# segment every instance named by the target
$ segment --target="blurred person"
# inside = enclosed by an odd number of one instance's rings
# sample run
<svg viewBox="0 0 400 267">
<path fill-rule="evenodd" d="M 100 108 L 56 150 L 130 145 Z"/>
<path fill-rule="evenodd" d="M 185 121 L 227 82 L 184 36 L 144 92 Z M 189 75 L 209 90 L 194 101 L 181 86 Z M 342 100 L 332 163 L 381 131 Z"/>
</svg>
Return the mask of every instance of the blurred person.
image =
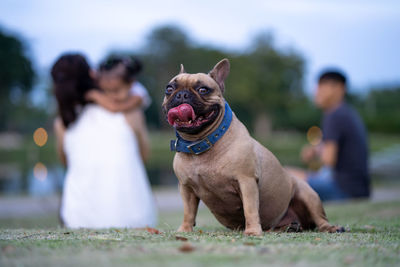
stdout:
<svg viewBox="0 0 400 267">
<path fill-rule="evenodd" d="M 100 64 L 98 72 L 98 80 L 100 88 L 104 90 L 105 94 L 97 90 L 93 90 L 88 93 L 88 98 L 92 100 L 112 112 L 128 112 L 140 108 L 146 109 L 151 103 L 151 99 L 146 89 L 137 79 L 137 75 L 142 71 L 143 67 L 142 62 L 136 58 L 128 56 L 110 56 L 101 63 Z"/>
<path fill-rule="evenodd" d="M 100 64 L 97 74 L 98 81 L 101 91 L 97 90 L 90 90 L 86 95 L 87 99 L 92 101 L 102 106 L 112 112 L 124 112 L 126 117 L 130 122 L 136 133 L 139 140 L 140 149 L 143 160 L 146 161 L 149 155 L 149 145 L 148 136 L 143 109 L 147 108 L 151 103 L 151 99 L 146 89 L 141 83 L 137 81 L 137 76 L 141 71 L 143 67 L 141 61 L 135 58 L 127 56 L 110 56 Z"/>
<path fill-rule="evenodd" d="M 315 146 L 307 146 L 302 149 L 301 154 L 302 159 L 306 164 L 319 160 L 322 166 L 318 172 L 307 172 L 298 169 L 288 168 L 292 175 L 307 181 L 310 185 L 320 196 L 321 200 L 343 200 L 353 198 L 362 198 L 369 197 L 370 193 L 370 180 L 368 168 L 368 154 L 367 135 L 363 122 L 355 110 L 345 101 L 345 97 L 347 88 L 346 81 L 346 77 L 340 72 L 334 70 L 324 72 L 320 75 L 314 101 L 316 106 L 323 110 L 322 131 L 322 144 Z"/>
<path fill-rule="evenodd" d="M 156 226 L 156 210 L 143 162 L 140 156 L 137 135 L 126 116 L 122 112 L 113 113 L 98 105 L 88 102 L 85 97 L 87 93 L 97 87 L 93 74 L 84 56 L 77 54 L 64 54 L 54 64 L 51 71 L 56 99 L 58 104 L 59 116 L 55 121 L 54 126 L 58 144 L 57 149 L 61 159 L 67 169 L 61 207 L 61 218 L 65 226 L 72 228 L 93 228 L 126 227 L 138 228 L 148 226 Z"/>
</svg>

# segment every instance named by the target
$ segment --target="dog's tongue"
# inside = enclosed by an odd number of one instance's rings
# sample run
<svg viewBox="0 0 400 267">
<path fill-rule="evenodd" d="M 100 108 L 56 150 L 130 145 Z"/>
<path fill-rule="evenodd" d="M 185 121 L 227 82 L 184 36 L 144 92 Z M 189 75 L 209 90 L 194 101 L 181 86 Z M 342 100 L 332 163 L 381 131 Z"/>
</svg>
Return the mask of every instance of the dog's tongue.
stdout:
<svg viewBox="0 0 400 267">
<path fill-rule="evenodd" d="M 187 104 L 182 104 L 178 106 L 173 108 L 168 111 L 168 120 L 169 124 L 174 125 L 175 120 L 179 119 L 182 122 L 188 122 L 191 120 L 195 120 L 195 113 L 191 105 Z"/>
</svg>

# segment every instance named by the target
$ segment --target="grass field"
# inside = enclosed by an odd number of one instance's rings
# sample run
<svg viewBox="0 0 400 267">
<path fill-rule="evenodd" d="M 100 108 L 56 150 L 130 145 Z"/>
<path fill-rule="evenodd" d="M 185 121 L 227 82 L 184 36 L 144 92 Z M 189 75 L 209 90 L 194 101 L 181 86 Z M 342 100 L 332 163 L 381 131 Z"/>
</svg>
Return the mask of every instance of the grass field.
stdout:
<svg viewBox="0 0 400 267">
<path fill-rule="evenodd" d="M 71 230 L 57 227 L 56 215 L 48 217 L 0 220 L 0 266 L 170 266 L 260 266 L 264 265 L 285 266 L 393 266 L 400 265 L 400 202 L 371 203 L 367 202 L 354 202 L 347 204 L 327 204 L 326 209 L 331 222 L 345 226 L 350 231 L 342 234 L 330 234 L 314 232 L 294 233 L 265 233 L 263 237 L 244 237 L 242 233 L 228 230 L 219 225 L 209 212 L 204 209 L 200 211 L 195 232 L 190 234 L 179 234 L 174 231 L 180 223 L 182 212 L 160 213 L 158 234 L 147 230 L 118 229 L 102 230 Z"/>
<path fill-rule="evenodd" d="M 274 153 L 283 164 L 301 165 L 299 157 L 299 153 L 302 146 L 307 144 L 306 134 L 298 132 L 284 131 L 282 132 L 272 132 L 270 136 L 264 140 L 257 139 L 264 145 Z M 0 149 L 0 159 L 6 162 L 15 162 L 24 163 L 25 161 L 38 160 L 50 165 L 59 162 L 56 156 L 54 135 L 50 135 L 47 143 L 44 147 L 40 148 L 34 145 L 31 135 L 22 137 L 23 142 L 19 148 L 11 150 Z M 164 132 L 158 131 L 150 131 L 151 156 L 147 166 L 151 168 L 160 166 L 169 168 L 174 154 L 170 152 L 169 147 L 170 140 L 175 138 L 173 131 Z M 369 144 L 371 152 L 373 153 L 400 143 L 400 135 L 372 133 L 369 136 Z M 28 160 L 27 156 L 34 158 Z"/>
<path fill-rule="evenodd" d="M 29 218 L 10 218 L 0 219 L 0 266 L 177 266 L 261 266 L 265 265 L 286 266 L 400 266 L 400 201 L 379 203 L 357 202 L 346 204 L 330 204 L 326 206 L 327 213 L 332 223 L 345 226 L 349 231 L 343 234 L 328 234 L 315 232 L 293 233 L 266 233 L 260 238 L 243 236 L 241 232 L 233 232 L 222 227 L 206 209 L 200 211 L 195 232 L 190 234 L 177 234 L 174 230 L 178 227 L 182 217 L 182 211 L 161 213 L 158 226 L 159 234 L 151 233 L 146 230 L 118 229 L 102 230 L 72 230 L 59 228 L 56 214 L 46 216 Z M 4 162 L 18 162 L 27 173 L 38 160 L 48 165 L 57 164 L 52 140 L 43 148 L 34 147 L 30 137 L 25 139 L 24 144 L 20 149 L 9 151 L 0 151 L 0 159 Z M 269 139 L 262 142 L 285 164 L 299 165 L 298 152 L 306 142 L 305 135 L 297 133 L 273 133 Z M 168 148 L 168 140 L 174 137 L 172 133 L 151 133 L 152 155 L 147 167 L 165 173 L 165 169 L 171 171 L 172 154 Z M 390 135 L 370 134 L 370 147 L 372 153 L 400 143 L 400 135 Z"/>
<path fill-rule="evenodd" d="M 2 181 L 8 181 L 6 175 L 2 174 L 2 168 L 13 167 L 17 167 L 17 172 L 21 171 L 22 191 L 26 190 L 28 183 L 27 177 L 31 174 L 33 168 L 37 162 L 41 162 L 50 169 L 54 169 L 60 166 L 59 160 L 56 156 L 54 135 L 50 135 L 47 144 L 43 147 L 37 147 L 33 142 L 32 136 L 24 136 L 20 139 L 24 140 L 19 147 L 14 149 L 0 149 L 0 187 Z M 162 132 L 160 131 L 153 131 L 149 134 L 151 146 L 151 152 L 150 157 L 146 165 L 150 180 L 153 185 L 168 185 L 176 183 L 176 179 L 173 175 L 171 166 L 174 154 L 169 150 L 169 143 L 171 139 L 175 138 L 173 131 Z M 300 162 L 299 153 L 301 149 L 307 142 L 305 133 L 286 131 L 281 132 L 272 132 L 270 136 L 264 140 L 257 139 L 270 150 L 279 160 L 284 165 L 288 165 L 306 167 Z M 400 143 L 400 135 L 372 133 L 369 136 L 369 142 L 371 155 L 379 151 Z"/>
</svg>

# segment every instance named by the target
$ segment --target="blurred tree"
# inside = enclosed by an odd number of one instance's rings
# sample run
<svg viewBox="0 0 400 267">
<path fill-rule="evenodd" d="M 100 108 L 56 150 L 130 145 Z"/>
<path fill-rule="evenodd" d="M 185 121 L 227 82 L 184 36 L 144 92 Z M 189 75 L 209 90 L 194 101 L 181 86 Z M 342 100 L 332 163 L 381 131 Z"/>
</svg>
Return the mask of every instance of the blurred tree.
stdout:
<svg viewBox="0 0 400 267">
<path fill-rule="evenodd" d="M 267 129 L 272 121 L 276 127 L 287 127 L 292 128 L 293 121 L 304 120 L 303 125 L 307 123 L 308 115 L 312 114 L 314 110 L 302 117 L 298 115 L 298 109 L 291 113 L 294 107 L 303 108 L 312 108 L 308 100 L 303 93 L 303 83 L 304 61 L 300 54 L 293 51 L 279 51 L 273 46 L 272 37 L 268 34 L 260 34 L 254 41 L 250 49 L 245 53 L 240 54 L 194 44 L 188 36 L 181 28 L 174 26 L 161 26 L 153 30 L 149 35 L 143 48 L 138 51 L 145 63 L 145 70 L 139 79 L 147 86 L 153 98 L 153 104 L 147 112 L 147 117 L 150 125 L 157 127 L 165 124 L 165 119 L 160 107 L 162 102 L 165 86 L 172 77 L 178 73 L 180 63 L 184 64 L 187 71 L 192 73 L 201 72 L 207 72 L 220 60 L 226 57 L 231 60 L 231 73 L 227 81 L 226 97 L 238 115 L 251 130 L 253 126 L 266 124 Z M 298 123 L 294 127 L 306 128 Z"/>
<path fill-rule="evenodd" d="M 24 43 L 16 36 L 8 34 L 1 30 L 0 31 L 0 107 L 1 105 L 0 114 L 0 131 L 7 129 L 13 128 L 14 123 L 12 123 L 12 114 L 15 108 L 26 103 L 27 93 L 31 90 L 35 76 L 31 61 L 26 55 L 26 49 Z"/>
<path fill-rule="evenodd" d="M 367 127 L 370 131 L 388 133 L 400 133 L 400 86 L 383 86 L 381 87 L 376 87 L 372 88 L 366 97 L 359 97 L 352 95 L 350 99 L 352 102 L 358 109 L 365 122 Z"/>
<path fill-rule="evenodd" d="M 226 82 L 226 91 L 225 96 L 237 115 L 252 132 L 254 130 L 259 137 L 267 136 L 270 129 L 288 129 L 307 130 L 310 126 L 319 124 L 320 113 L 303 91 L 305 65 L 305 61 L 301 53 L 292 49 L 280 49 L 275 46 L 272 35 L 268 33 L 262 33 L 255 37 L 249 48 L 242 52 L 236 52 L 219 49 L 209 46 L 200 45 L 193 42 L 186 32 L 177 26 L 169 25 L 155 28 L 149 34 L 143 47 L 133 53 L 142 59 L 145 65 L 144 71 L 138 79 L 148 88 L 154 102 L 146 112 L 149 125 L 153 128 L 166 128 L 165 117 L 161 110 L 161 105 L 164 95 L 164 89 L 169 80 L 179 72 L 180 64 L 184 64 L 187 71 L 191 73 L 202 72 L 206 73 L 220 60 L 226 57 L 231 60 L 231 72 Z"/>
<path fill-rule="evenodd" d="M 249 50 L 245 53 L 232 58 L 232 67 L 231 74 L 227 82 L 227 97 L 232 104 L 239 112 L 238 113 L 251 129 L 257 129 L 257 126 L 265 125 L 258 130 L 256 134 L 260 136 L 267 134 L 262 132 L 270 130 L 272 125 L 276 128 L 280 128 L 289 126 L 290 116 L 294 106 L 297 106 L 299 101 L 302 103 L 308 101 L 303 93 L 303 83 L 304 61 L 301 55 L 294 51 L 281 51 L 274 47 L 272 35 L 267 33 L 263 33 L 255 38 Z"/>
</svg>

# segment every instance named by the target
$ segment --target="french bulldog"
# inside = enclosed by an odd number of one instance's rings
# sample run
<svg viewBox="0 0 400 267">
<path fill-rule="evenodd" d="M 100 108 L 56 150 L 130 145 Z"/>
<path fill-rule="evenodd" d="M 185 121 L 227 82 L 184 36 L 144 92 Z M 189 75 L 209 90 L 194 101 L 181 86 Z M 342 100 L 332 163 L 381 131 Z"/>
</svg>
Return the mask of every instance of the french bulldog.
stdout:
<svg viewBox="0 0 400 267">
<path fill-rule="evenodd" d="M 343 227 L 334 226 L 328 222 L 320 199 L 316 192 L 305 182 L 289 175 L 270 151 L 250 136 L 248 131 L 231 110 L 223 96 L 225 88 L 224 82 L 230 72 L 230 62 L 224 58 L 207 74 L 203 73 L 191 74 L 185 72 L 183 65 L 178 75 L 172 78 L 166 87 L 162 107 L 169 124 L 175 128 L 177 139 L 171 142 L 171 149 L 176 152 L 173 162 L 173 169 L 179 181 L 179 190 L 183 200 L 184 212 L 183 221 L 177 232 L 191 232 L 193 229 L 200 199 L 207 206 L 221 224 L 233 230 L 244 230 L 245 235 L 260 236 L 264 231 L 275 230 L 298 231 L 317 228 L 320 232 L 344 232 Z"/>
</svg>

